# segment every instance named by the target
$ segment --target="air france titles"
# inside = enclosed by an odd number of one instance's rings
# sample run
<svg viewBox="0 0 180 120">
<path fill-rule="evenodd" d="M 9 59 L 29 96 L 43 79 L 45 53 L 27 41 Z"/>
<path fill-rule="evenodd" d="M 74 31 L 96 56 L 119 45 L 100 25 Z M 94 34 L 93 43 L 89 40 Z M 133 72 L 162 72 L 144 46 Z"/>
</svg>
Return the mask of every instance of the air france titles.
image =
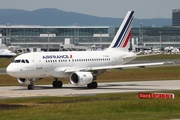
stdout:
<svg viewBox="0 0 180 120">
<path fill-rule="evenodd" d="M 43 57 L 42 55 L 43 59 L 68 59 L 70 57 L 67 55 L 43 55 Z"/>
</svg>

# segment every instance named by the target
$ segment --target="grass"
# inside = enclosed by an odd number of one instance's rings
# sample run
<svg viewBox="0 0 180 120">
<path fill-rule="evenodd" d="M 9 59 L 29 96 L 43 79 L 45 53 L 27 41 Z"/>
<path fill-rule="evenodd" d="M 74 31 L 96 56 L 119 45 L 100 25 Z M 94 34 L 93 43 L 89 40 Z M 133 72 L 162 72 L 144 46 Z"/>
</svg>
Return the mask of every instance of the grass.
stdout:
<svg viewBox="0 0 180 120">
<path fill-rule="evenodd" d="M 152 55 L 141 57 L 137 57 L 136 60 L 157 60 L 170 59 L 172 60 L 176 59 L 180 59 L 180 54 L 155 54 L 157 55 Z"/>
<path fill-rule="evenodd" d="M 114 120 L 125 119 L 123 120 L 145 119 L 149 120 L 154 119 L 176 119 L 180 118 L 180 91 L 172 91 L 175 95 L 175 99 L 139 99 L 137 93 L 115 94 L 106 94 L 88 97 L 52 97 L 30 98 L 14 99 L 0 100 L 0 107 L 1 110 L 0 115 L 0 119 L 11 119 L 15 120 L 24 119 L 22 120 L 39 119 L 43 120 L 50 119 L 54 120 L 59 119 L 65 119 L 82 120 L 86 119 L 91 120 Z"/>
</svg>

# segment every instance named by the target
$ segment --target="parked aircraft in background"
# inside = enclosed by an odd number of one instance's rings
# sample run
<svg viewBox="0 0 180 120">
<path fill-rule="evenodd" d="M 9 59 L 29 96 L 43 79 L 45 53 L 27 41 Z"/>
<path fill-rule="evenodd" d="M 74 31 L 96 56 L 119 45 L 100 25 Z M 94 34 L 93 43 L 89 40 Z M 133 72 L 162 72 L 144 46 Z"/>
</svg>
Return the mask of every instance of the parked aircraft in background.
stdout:
<svg viewBox="0 0 180 120">
<path fill-rule="evenodd" d="M 13 52 L 7 49 L 0 49 L 0 58 L 10 58 L 16 56 L 16 53 Z"/>
<path fill-rule="evenodd" d="M 128 51 L 129 45 L 128 47 L 131 34 L 133 17 L 134 11 L 129 11 L 123 21 L 109 48 L 103 51 L 78 51 L 56 52 L 41 52 L 27 53 L 20 55 L 13 60 L 9 65 L 6 70 L 8 74 L 12 76 L 17 78 L 18 82 L 21 84 L 27 84 L 29 89 L 34 89 L 33 83 L 43 78 L 51 77 L 55 79 L 52 84 L 54 88 L 62 88 L 62 82 L 57 79 L 59 78 L 69 78 L 71 83 L 74 85 L 87 85 L 87 87 L 91 89 L 93 88 L 97 88 L 97 82 L 95 82 L 98 75 L 104 73 L 109 69 L 121 69 L 126 68 L 139 67 L 163 65 L 164 62 L 153 63 L 133 64 L 125 64 L 136 58 L 136 54 Z"/>
</svg>

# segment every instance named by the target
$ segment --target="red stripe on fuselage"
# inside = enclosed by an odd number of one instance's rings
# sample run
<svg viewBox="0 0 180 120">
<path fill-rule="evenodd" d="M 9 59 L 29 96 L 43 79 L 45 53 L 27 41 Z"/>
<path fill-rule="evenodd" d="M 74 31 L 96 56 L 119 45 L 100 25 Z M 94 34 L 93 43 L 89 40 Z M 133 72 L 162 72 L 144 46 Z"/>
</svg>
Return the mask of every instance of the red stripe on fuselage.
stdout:
<svg viewBox="0 0 180 120">
<path fill-rule="evenodd" d="M 122 47 L 126 47 L 127 44 L 131 36 L 132 30 L 133 29 L 131 29 L 127 37 L 125 42 L 124 43 Z"/>
</svg>

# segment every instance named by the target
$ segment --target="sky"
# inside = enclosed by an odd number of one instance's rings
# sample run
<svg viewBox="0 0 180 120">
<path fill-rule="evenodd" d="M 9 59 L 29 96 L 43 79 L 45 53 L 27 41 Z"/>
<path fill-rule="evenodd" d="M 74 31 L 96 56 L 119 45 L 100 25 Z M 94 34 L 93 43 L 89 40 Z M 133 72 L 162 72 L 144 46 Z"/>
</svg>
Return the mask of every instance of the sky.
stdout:
<svg viewBox="0 0 180 120">
<path fill-rule="evenodd" d="M 82 13 L 84 14 L 102 17 L 122 18 L 126 15 L 127 11 L 131 10 L 135 11 L 135 13 L 134 17 L 137 18 L 172 18 L 172 9 L 180 9 L 180 0 L 0 0 L 0 9 L 18 9 L 30 11 L 43 8 L 54 8 L 65 11 L 70 12 Z"/>
</svg>

